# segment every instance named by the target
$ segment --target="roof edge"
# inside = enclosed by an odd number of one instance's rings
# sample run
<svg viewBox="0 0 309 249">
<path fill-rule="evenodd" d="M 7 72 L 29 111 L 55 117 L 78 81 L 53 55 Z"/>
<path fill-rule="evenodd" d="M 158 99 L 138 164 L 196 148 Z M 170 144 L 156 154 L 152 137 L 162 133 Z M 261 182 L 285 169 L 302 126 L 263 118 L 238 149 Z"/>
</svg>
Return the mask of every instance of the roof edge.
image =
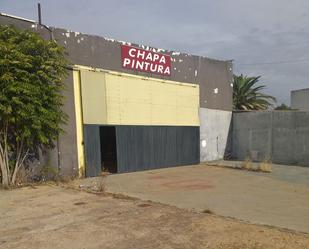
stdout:
<svg viewBox="0 0 309 249">
<path fill-rule="evenodd" d="M 36 23 L 36 21 L 29 19 L 13 15 L 4 13 L 2 12 L 0 12 L 0 15 L 10 17 L 12 18 L 21 20 L 33 23 Z"/>
<path fill-rule="evenodd" d="M 308 91 L 309 89 L 309 88 L 305 88 L 301 89 L 291 90 L 291 92 L 304 91 Z"/>
</svg>

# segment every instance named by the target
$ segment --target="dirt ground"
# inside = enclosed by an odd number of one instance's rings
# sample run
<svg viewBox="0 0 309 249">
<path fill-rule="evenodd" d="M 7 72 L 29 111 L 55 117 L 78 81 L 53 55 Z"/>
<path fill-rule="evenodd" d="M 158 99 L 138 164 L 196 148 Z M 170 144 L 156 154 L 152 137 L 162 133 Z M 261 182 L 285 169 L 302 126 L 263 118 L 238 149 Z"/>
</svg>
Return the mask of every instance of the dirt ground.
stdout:
<svg viewBox="0 0 309 249">
<path fill-rule="evenodd" d="M 194 212 L 166 205 L 102 194 L 94 194 L 58 186 L 45 186 L 27 187 L 9 191 L 0 191 L 0 248 L 49 248 L 53 249 L 60 248 L 112 248 L 116 249 L 161 248 L 226 248 L 237 249 L 250 248 L 254 249 L 275 248 L 295 249 L 300 248 L 309 248 L 309 235 L 300 233 L 257 225 L 248 224 L 210 214 Z"/>
</svg>

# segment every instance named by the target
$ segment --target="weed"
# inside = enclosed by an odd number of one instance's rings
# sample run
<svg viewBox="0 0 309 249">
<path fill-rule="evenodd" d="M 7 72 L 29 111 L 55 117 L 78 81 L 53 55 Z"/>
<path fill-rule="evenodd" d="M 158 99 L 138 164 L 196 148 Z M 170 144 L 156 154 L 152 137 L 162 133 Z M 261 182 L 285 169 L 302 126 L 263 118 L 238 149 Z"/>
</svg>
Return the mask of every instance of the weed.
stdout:
<svg viewBox="0 0 309 249">
<path fill-rule="evenodd" d="M 83 202 L 78 202 L 74 203 L 74 205 L 85 205 L 87 203 Z"/>
<path fill-rule="evenodd" d="M 59 177 L 59 173 L 57 168 L 53 166 L 48 165 L 44 165 L 44 167 L 43 165 L 40 171 L 40 174 L 42 178 L 42 181 L 51 180 L 57 181 L 60 180 Z"/>
<path fill-rule="evenodd" d="M 247 157 L 242 163 L 241 165 L 241 169 L 250 170 L 252 170 L 253 169 L 252 162 L 251 158 Z"/>
<path fill-rule="evenodd" d="M 141 203 L 143 204 L 139 204 L 136 206 L 141 207 L 150 207 L 153 205 L 146 203 Z"/>
<path fill-rule="evenodd" d="M 211 210 L 207 208 L 203 210 L 202 213 L 213 214 L 215 213 Z"/>
<path fill-rule="evenodd" d="M 100 179 L 98 183 L 98 192 L 105 192 L 106 188 L 106 182 L 105 184 L 106 178 L 107 177 L 103 176 L 101 177 L 100 178 Z"/>
<path fill-rule="evenodd" d="M 260 164 L 258 170 L 259 168 L 259 171 L 268 173 L 272 172 L 272 163 L 270 159 L 264 159 Z"/>
<path fill-rule="evenodd" d="M 31 182 L 31 179 L 34 173 L 34 171 L 33 167 L 28 167 L 22 166 L 17 173 L 16 178 L 16 185 L 19 186 L 23 184 Z"/>
</svg>

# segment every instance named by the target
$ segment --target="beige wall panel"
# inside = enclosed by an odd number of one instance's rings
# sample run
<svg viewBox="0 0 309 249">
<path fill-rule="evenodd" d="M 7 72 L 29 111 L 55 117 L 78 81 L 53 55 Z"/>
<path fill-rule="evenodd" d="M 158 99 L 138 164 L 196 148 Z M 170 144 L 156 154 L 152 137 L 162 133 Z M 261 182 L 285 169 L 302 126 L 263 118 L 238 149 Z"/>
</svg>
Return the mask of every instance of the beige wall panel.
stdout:
<svg viewBox="0 0 309 249">
<path fill-rule="evenodd" d="M 82 86 L 82 99 L 83 105 L 84 123 L 88 124 L 135 125 L 174 125 L 199 126 L 199 89 L 198 85 L 173 83 L 166 81 L 161 81 L 153 79 L 146 79 L 136 76 L 120 75 L 113 73 L 81 70 Z"/>
<path fill-rule="evenodd" d="M 107 98 L 107 102 L 109 107 L 108 106 L 107 118 L 106 123 L 101 123 L 104 124 L 121 124 L 121 111 L 120 102 L 117 100 L 111 98 Z"/>
<path fill-rule="evenodd" d="M 129 103 L 124 103 L 124 105 L 122 105 L 121 114 L 121 124 L 131 124 L 140 125 L 151 124 L 151 104 L 138 103 L 132 102 L 127 102 Z"/>
<path fill-rule="evenodd" d="M 197 85 L 171 83 L 148 79 L 147 80 L 137 77 L 123 76 L 107 73 L 105 77 L 106 81 L 107 115 L 107 124 L 137 125 L 178 125 L 199 126 L 198 112 L 199 108 L 199 89 Z"/>
<path fill-rule="evenodd" d="M 157 82 L 153 84 L 152 84 L 151 88 L 152 92 L 152 103 L 155 104 L 163 105 L 176 106 L 177 104 L 176 100 L 177 90 L 178 85 L 169 84 Z"/>
<path fill-rule="evenodd" d="M 177 106 L 190 107 L 194 107 L 199 106 L 199 93 L 196 88 L 192 87 L 178 87 L 177 90 Z"/>
<path fill-rule="evenodd" d="M 148 81 L 142 80 L 138 78 L 127 77 L 109 74 L 106 74 L 107 108 L 107 116 L 108 124 L 112 124 L 143 125 L 151 123 L 151 104 L 150 85 Z"/>
<path fill-rule="evenodd" d="M 184 107 L 178 106 L 177 109 L 177 123 L 186 126 L 194 126 L 194 124 L 199 124 L 199 116 L 198 118 L 199 113 L 198 109 L 190 107 Z"/>
<path fill-rule="evenodd" d="M 152 105 L 152 123 L 156 123 L 158 125 L 166 125 L 171 124 L 176 125 L 180 124 L 177 121 L 177 108 L 176 106 L 168 105 Z"/>
<path fill-rule="evenodd" d="M 150 86 L 151 86 L 150 82 L 143 80 L 134 78 L 118 77 L 118 78 L 120 85 L 120 101 L 124 103 L 128 103 L 132 102 L 137 103 L 145 103 L 150 104 L 151 96 Z"/>
<path fill-rule="evenodd" d="M 85 124 L 107 124 L 106 107 L 106 103 L 105 78 L 105 74 L 100 72 L 96 72 L 81 70 L 81 80 L 82 96 L 82 100 L 83 118 Z"/>
</svg>

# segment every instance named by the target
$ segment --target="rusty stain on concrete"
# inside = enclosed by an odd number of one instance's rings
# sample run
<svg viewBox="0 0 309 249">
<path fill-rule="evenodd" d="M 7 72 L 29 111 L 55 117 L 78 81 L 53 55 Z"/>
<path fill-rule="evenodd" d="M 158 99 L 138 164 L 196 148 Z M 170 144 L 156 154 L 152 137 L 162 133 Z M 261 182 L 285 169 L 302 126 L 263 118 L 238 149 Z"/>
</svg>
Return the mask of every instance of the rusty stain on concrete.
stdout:
<svg viewBox="0 0 309 249">
<path fill-rule="evenodd" d="M 192 179 L 190 180 L 171 181 L 163 183 L 161 183 L 161 185 L 170 189 L 182 189 L 199 190 L 203 190 L 211 188 L 215 187 L 214 186 L 205 181 L 200 180 L 196 179 Z"/>
</svg>

